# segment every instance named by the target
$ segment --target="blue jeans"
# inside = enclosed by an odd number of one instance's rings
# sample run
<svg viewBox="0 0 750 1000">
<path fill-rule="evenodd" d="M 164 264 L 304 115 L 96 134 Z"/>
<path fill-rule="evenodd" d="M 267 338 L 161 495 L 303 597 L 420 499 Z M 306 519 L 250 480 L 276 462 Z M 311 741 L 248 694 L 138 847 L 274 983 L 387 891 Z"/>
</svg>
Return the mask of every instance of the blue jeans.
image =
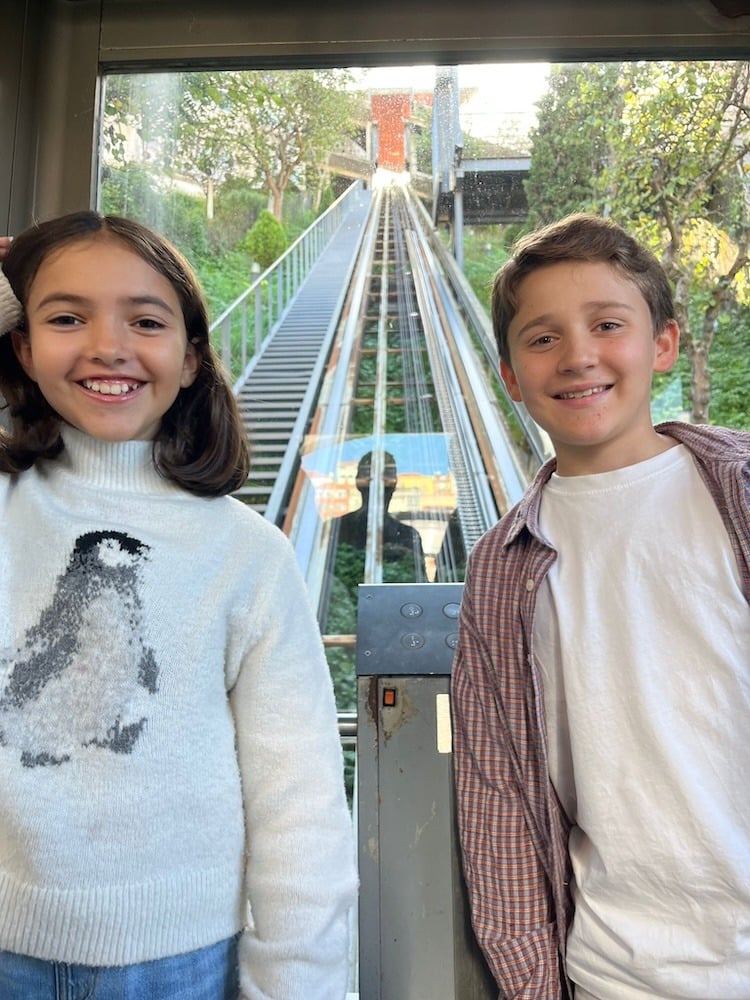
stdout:
<svg viewBox="0 0 750 1000">
<path fill-rule="evenodd" d="M 239 991 L 237 947 L 238 937 L 236 936 L 208 947 L 169 958 L 120 967 L 95 967 L 40 960 L 0 950 L 0 999 L 5 1000 L 237 1000 Z"/>
</svg>

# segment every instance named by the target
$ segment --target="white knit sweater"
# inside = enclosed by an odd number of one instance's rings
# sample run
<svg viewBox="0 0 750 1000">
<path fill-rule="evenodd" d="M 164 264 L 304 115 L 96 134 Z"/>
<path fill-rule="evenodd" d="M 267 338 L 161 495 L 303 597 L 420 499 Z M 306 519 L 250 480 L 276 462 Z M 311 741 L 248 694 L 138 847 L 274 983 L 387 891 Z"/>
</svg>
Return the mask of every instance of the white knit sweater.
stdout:
<svg viewBox="0 0 750 1000">
<path fill-rule="evenodd" d="M 346 993 L 349 912 L 356 893 L 355 854 L 345 796 L 332 688 L 314 616 L 291 547 L 278 529 L 234 499 L 199 499 L 159 477 L 150 459 L 150 442 L 105 443 L 66 428 L 64 455 L 15 477 L 0 476 L 0 939 L 0 948 L 47 959 L 95 965 L 129 964 L 185 952 L 226 938 L 247 924 L 240 943 L 242 992 L 251 1000 L 336 1000 Z"/>
</svg>

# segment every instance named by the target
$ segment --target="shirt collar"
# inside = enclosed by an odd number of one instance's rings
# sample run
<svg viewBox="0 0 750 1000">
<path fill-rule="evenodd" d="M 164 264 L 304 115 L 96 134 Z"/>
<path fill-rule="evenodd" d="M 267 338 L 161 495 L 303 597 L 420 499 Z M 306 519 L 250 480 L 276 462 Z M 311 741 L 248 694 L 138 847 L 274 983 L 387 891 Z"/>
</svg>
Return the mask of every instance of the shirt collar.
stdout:
<svg viewBox="0 0 750 1000">
<path fill-rule="evenodd" d="M 539 514 L 543 489 L 557 466 L 556 458 L 551 458 L 539 469 L 534 479 L 511 516 L 512 520 L 504 541 L 504 546 L 508 546 L 516 541 L 519 536 L 524 530 L 528 530 L 535 538 L 545 545 L 550 545 L 541 533 L 539 525 Z"/>
</svg>

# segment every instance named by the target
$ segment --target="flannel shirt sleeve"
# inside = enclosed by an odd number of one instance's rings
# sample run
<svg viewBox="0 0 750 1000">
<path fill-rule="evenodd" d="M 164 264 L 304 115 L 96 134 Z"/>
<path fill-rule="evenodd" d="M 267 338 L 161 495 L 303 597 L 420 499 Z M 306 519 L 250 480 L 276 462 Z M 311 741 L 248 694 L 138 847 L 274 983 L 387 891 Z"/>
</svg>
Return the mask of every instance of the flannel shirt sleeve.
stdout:
<svg viewBox="0 0 750 1000">
<path fill-rule="evenodd" d="M 492 674 L 500 668 L 475 617 L 471 587 L 466 587 L 462 603 L 460 640 L 452 676 L 452 704 L 454 735 L 454 761 L 459 828 L 465 874 L 476 936 L 505 1000 L 559 1000 L 562 996 L 559 952 L 548 879 L 528 827 L 528 798 L 519 786 L 518 773 L 525 766 L 510 735 L 512 724 L 499 704 Z M 509 687 L 510 709 L 523 714 L 523 689 Z"/>
</svg>

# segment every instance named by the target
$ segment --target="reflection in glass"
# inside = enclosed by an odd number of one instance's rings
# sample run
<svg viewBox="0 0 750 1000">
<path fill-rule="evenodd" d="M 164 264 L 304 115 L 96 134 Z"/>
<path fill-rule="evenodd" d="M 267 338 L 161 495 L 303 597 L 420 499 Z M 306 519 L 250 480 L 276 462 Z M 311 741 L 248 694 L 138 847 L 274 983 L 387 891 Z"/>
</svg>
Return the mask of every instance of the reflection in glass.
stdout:
<svg viewBox="0 0 750 1000">
<path fill-rule="evenodd" d="M 360 460 L 357 466 L 356 485 L 361 497 L 361 506 L 337 519 L 338 545 L 364 551 L 367 546 L 369 523 L 372 530 L 381 534 L 379 539 L 382 564 L 397 567 L 395 574 L 409 581 L 424 582 L 426 578 L 425 558 L 419 532 L 408 523 L 399 519 L 388 511 L 398 482 L 396 460 L 390 452 L 383 452 L 380 458 L 369 450 Z M 379 500 L 382 494 L 382 517 L 372 516 L 370 501 L 371 495 Z M 372 488 L 374 474 L 379 464 L 382 471 L 380 490 Z M 376 512 L 381 506 L 378 501 L 373 506 Z"/>
<path fill-rule="evenodd" d="M 309 438 L 302 459 L 303 469 L 313 487 L 318 511 L 326 537 L 328 559 L 325 585 L 326 595 L 320 615 L 324 634 L 331 636 L 353 635 L 356 631 L 358 587 L 362 583 L 454 582 L 463 580 L 465 556 L 457 513 L 458 498 L 455 479 L 450 467 L 449 436 L 441 433 L 388 433 L 381 435 L 352 436 L 334 441 Z M 340 711 L 353 711 L 357 703 L 353 649 L 342 646 L 327 649 Z"/>
</svg>

